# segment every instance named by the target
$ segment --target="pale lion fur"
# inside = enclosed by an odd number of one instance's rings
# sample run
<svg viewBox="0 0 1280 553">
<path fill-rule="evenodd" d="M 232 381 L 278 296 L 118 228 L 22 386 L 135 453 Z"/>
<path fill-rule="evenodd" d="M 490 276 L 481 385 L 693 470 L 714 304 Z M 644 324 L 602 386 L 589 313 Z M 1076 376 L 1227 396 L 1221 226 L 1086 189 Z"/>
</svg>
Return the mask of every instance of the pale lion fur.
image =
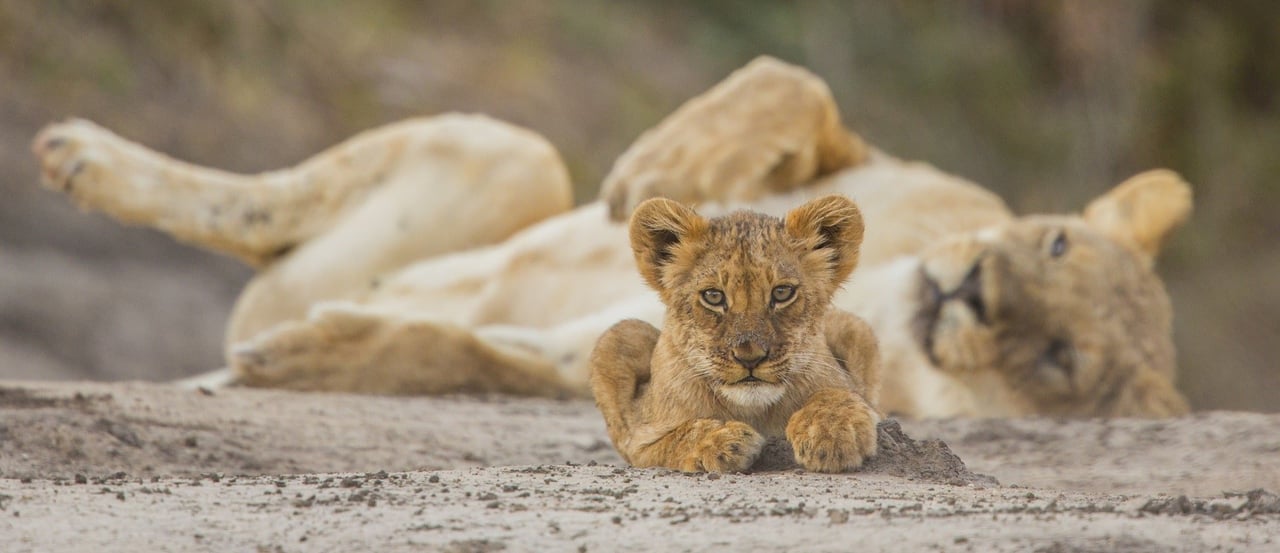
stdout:
<svg viewBox="0 0 1280 553">
<path fill-rule="evenodd" d="M 1165 237 L 1185 220 L 1191 208 L 1189 187 L 1170 171 L 1145 172 L 1092 202 L 1083 216 L 1016 218 L 998 197 L 969 181 L 870 149 L 843 127 L 826 85 L 805 70 L 762 57 L 669 118 L 619 159 L 600 200 L 571 210 L 568 174 L 553 148 L 532 132 L 479 116 L 448 115 L 408 121 L 362 134 L 291 169 L 248 177 L 197 167 L 162 156 L 82 120 L 49 126 L 33 143 L 48 185 L 125 222 L 154 226 L 186 241 L 242 258 L 261 270 L 238 299 L 226 336 L 229 362 L 241 384 L 299 389 L 411 394 L 482 391 L 543 395 L 587 395 L 587 355 L 603 331 L 626 317 L 661 325 L 663 306 L 636 274 L 624 225 L 612 220 L 654 194 L 689 202 L 712 215 L 743 206 L 777 215 L 820 195 L 843 194 L 858 202 L 867 224 L 860 271 L 835 297 L 835 306 L 867 318 L 879 337 L 886 367 L 881 407 L 887 412 L 916 416 L 1041 414 L 1165 416 L 1187 410 L 1175 387 L 1168 297 L 1150 265 Z M 1070 253 L 1053 266 L 1033 255 L 1032 232 L 1061 232 L 1072 236 Z M 1004 286 L 1029 291 L 1036 313 L 1023 313 L 999 298 Z M 968 288 L 967 301 L 952 301 L 973 267 L 992 263 L 991 278 Z M 1007 313 L 1018 316 L 1017 326 L 982 318 Z M 1004 311 L 981 314 L 982 296 Z M 789 91 L 795 102 L 756 89 Z M 1028 355 L 1047 344 L 1048 361 Z M 1011 327 L 1043 331 L 1018 337 Z"/>
</svg>

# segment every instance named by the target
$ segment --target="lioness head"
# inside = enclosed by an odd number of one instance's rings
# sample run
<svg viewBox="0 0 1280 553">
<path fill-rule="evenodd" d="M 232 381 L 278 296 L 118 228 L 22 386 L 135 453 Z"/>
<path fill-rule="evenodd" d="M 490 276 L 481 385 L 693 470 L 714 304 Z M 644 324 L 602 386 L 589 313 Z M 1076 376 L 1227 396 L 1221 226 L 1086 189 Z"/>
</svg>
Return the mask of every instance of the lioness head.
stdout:
<svg viewBox="0 0 1280 553">
<path fill-rule="evenodd" d="M 1173 386 L 1175 356 L 1171 336 L 1171 308 L 1163 285 L 1152 269 L 1153 260 L 1167 236 L 1186 219 L 1191 209 L 1190 188 L 1173 172 L 1154 171 L 1137 175 L 1091 203 L 1081 216 L 1028 216 L 995 228 L 943 242 L 923 253 L 920 275 L 920 304 L 915 329 L 922 348 L 935 366 L 954 375 L 992 371 L 1007 393 L 1002 396 L 1016 410 L 1027 413 L 1106 416 L 1166 416 L 1186 412 L 1186 402 Z"/>
<path fill-rule="evenodd" d="M 663 333 L 686 357 L 691 377 L 709 386 L 723 400 L 742 407 L 764 407 L 780 401 L 791 382 L 806 378 L 806 360 L 827 350 L 822 333 L 823 320 L 834 293 L 856 266 L 863 233 L 863 219 L 853 201 L 841 196 L 828 196 L 808 203 L 787 213 L 784 219 L 743 211 L 708 220 L 678 202 L 660 198 L 643 202 L 632 216 L 630 227 L 631 242 L 639 270 L 646 282 L 658 292 L 667 307 Z"/>
</svg>

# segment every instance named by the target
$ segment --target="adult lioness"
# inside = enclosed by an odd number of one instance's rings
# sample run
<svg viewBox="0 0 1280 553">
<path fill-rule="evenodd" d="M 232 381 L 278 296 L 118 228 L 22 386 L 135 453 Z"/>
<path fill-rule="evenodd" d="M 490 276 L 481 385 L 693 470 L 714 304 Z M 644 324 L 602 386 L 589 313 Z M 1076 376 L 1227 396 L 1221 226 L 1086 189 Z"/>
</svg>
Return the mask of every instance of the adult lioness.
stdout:
<svg viewBox="0 0 1280 553">
<path fill-rule="evenodd" d="M 610 220 L 651 195 L 706 202 L 702 211 L 713 214 L 738 202 L 775 215 L 818 195 L 841 193 L 857 200 L 868 227 L 860 272 L 835 299 L 836 306 L 867 318 L 880 337 L 886 370 L 881 407 L 890 412 L 919 416 L 1031 414 L 1165 416 L 1187 410 L 1175 387 L 1170 302 L 1151 264 L 1166 236 L 1184 221 L 1191 208 L 1189 187 L 1170 171 L 1137 175 L 1091 203 L 1081 216 L 1014 217 L 1001 200 L 973 183 L 871 150 L 842 126 L 826 85 L 804 70 L 762 57 L 684 106 L 622 155 L 603 188 L 605 200 L 569 211 L 567 174 L 552 148 L 534 134 L 486 118 L 454 115 L 406 122 L 365 133 L 293 168 L 255 176 L 234 175 L 173 161 L 82 120 L 50 126 L 33 143 L 48 185 L 124 221 L 155 226 L 184 240 L 238 256 L 262 268 L 238 300 L 225 340 L 236 379 L 245 384 L 303 389 L 416 394 L 465 390 L 533 394 L 586 394 L 586 353 L 605 329 L 626 317 L 659 323 L 663 307 L 635 275 L 624 226 Z"/>
</svg>

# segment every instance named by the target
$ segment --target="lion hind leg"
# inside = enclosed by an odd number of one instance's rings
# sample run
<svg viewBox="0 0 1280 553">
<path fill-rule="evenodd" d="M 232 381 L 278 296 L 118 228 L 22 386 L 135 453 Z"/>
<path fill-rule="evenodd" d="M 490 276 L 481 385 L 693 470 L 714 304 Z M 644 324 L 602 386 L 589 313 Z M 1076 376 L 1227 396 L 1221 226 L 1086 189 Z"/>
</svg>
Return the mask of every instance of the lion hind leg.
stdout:
<svg viewBox="0 0 1280 553">
<path fill-rule="evenodd" d="M 326 391 L 394 395 L 433 395 L 451 393 L 500 393 L 531 396 L 560 397 L 574 395 L 575 390 L 560 378 L 553 363 L 534 355 L 489 343 L 465 329 L 444 322 L 410 318 L 346 303 L 331 303 L 316 309 L 307 320 L 283 323 L 233 347 L 230 361 L 239 383 L 251 386 L 313 391 Z"/>
<path fill-rule="evenodd" d="M 265 264 L 296 245 L 330 229 L 375 190 L 390 182 L 413 180 L 429 187 L 452 187 L 464 190 L 440 190 L 446 196 L 518 196 L 525 201 L 516 206 L 510 220 L 523 225 L 568 209 L 572 202 L 567 173 L 553 148 L 536 134 L 486 117 L 452 114 L 406 121 L 361 133 L 291 168 L 254 175 L 235 174 L 181 162 L 123 138 L 87 120 L 72 120 L 47 126 L 35 138 L 32 148 L 41 165 L 44 186 L 67 193 L 82 207 L 103 212 L 123 222 L 155 227 L 181 240 L 233 255 L 255 266 Z M 455 168 L 445 172 L 476 176 L 442 183 L 439 179 L 414 178 L 433 173 L 433 166 Z M 465 220 L 441 223 L 456 235 L 471 230 Z M 508 188 L 514 183 L 530 190 L 501 190 L 488 194 L 483 190 L 489 183 Z"/>
<path fill-rule="evenodd" d="M 831 89 L 819 77 L 802 68 L 765 56 L 754 60 L 705 93 L 690 100 L 641 137 L 618 158 L 602 185 L 600 198 L 608 204 L 611 218 L 623 221 L 641 201 L 659 196 L 689 203 L 712 201 L 752 201 L 767 193 L 786 192 L 806 185 L 824 176 L 864 162 L 870 150 L 859 136 L 843 126 Z"/>
</svg>

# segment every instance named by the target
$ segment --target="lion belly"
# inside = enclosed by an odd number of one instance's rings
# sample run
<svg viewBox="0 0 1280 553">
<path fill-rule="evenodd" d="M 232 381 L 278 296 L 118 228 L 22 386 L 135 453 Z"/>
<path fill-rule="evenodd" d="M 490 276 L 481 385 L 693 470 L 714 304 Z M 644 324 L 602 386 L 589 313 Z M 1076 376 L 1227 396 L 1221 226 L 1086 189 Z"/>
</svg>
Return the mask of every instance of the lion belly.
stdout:
<svg viewBox="0 0 1280 553">
<path fill-rule="evenodd" d="M 625 226 L 608 220 L 604 203 L 596 202 L 534 224 L 500 245 L 427 260 L 407 267 L 389 278 L 363 302 L 416 313 L 428 313 L 434 318 L 476 328 L 493 325 L 547 328 L 592 315 L 626 299 L 650 293 L 636 273 Z"/>
</svg>

